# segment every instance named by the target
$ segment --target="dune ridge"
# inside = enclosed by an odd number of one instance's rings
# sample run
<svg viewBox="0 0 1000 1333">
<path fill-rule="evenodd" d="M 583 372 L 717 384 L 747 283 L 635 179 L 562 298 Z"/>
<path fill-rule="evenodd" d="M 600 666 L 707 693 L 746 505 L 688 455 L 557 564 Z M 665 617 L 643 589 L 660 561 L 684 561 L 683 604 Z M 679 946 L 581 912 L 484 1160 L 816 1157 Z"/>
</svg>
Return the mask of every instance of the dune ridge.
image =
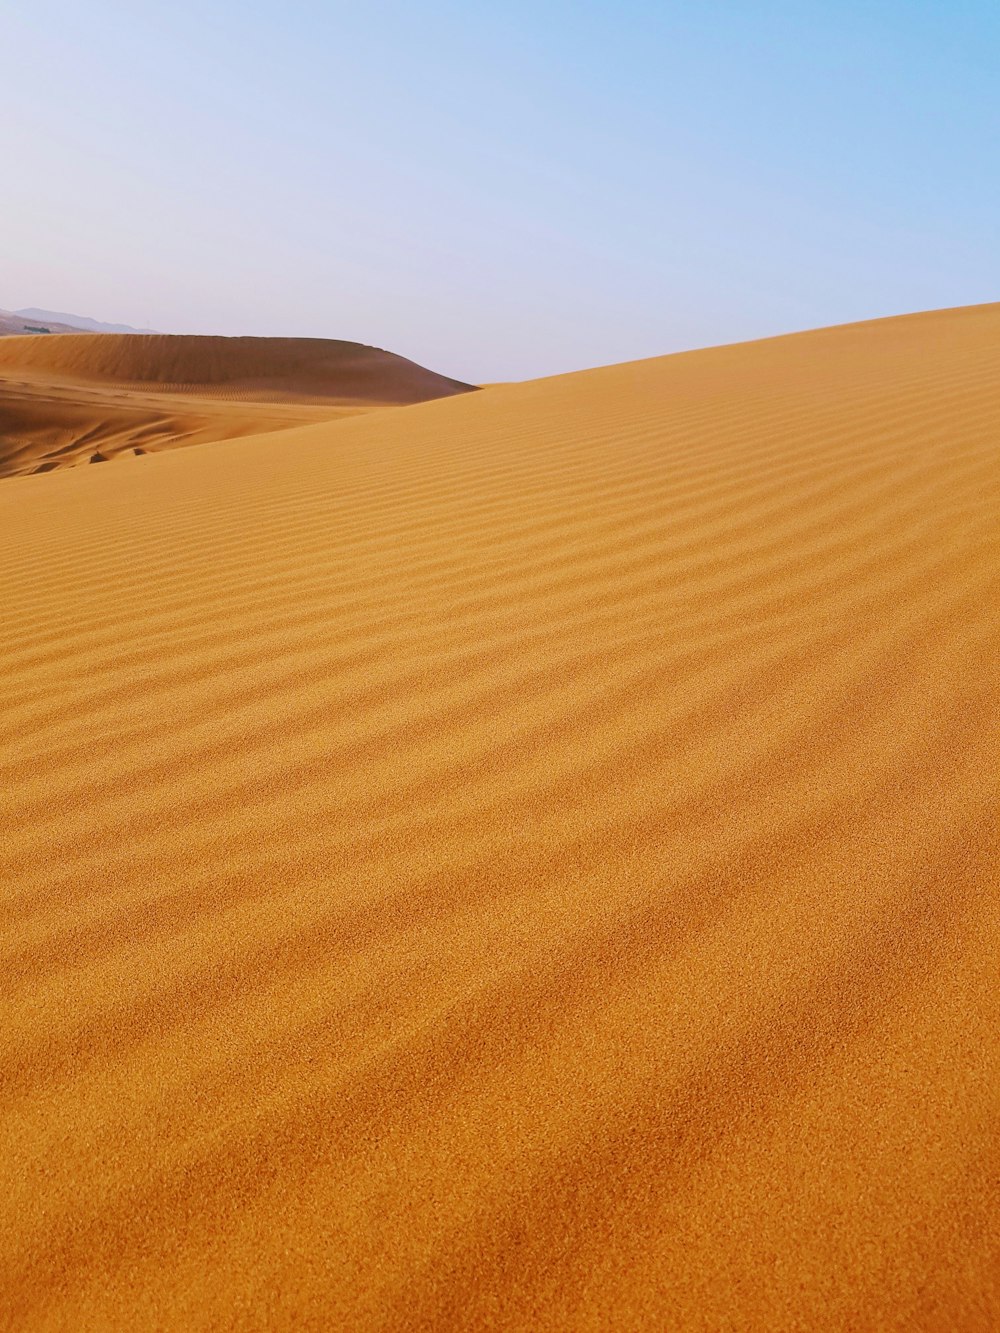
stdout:
<svg viewBox="0 0 1000 1333">
<path fill-rule="evenodd" d="M 407 405 L 470 391 L 472 387 L 439 375 L 392 353 L 354 343 L 317 339 L 244 338 L 76 333 L 58 336 L 8 337 L 0 341 L 0 478 L 51 471 L 78 464 L 279 430 L 302 424 L 328 421 L 376 408 Z"/>
<path fill-rule="evenodd" d="M 283 393 L 296 400 L 309 397 L 336 403 L 411 403 L 468 391 L 472 387 L 441 376 L 392 353 L 357 343 L 324 339 L 174 335 L 90 334 L 78 333 L 53 337 L 9 338 L 0 343 L 0 371 L 45 374 L 56 378 L 126 387 L 155 384 L 162 392 L 174 389 L 266 395 L 266 402 Z"/>
<path fill-rule="evenodd" d="M 1000 306 L 892 319 L 607 368 L 100 468 L 12 479 L 0 487 L 4 713 L 0 1056 L 0 1321 L 12 1328 L 992 1330 L 1000 1317 L 1000 1064 L 998 755 L 1000 751 Z"/>
</svg>

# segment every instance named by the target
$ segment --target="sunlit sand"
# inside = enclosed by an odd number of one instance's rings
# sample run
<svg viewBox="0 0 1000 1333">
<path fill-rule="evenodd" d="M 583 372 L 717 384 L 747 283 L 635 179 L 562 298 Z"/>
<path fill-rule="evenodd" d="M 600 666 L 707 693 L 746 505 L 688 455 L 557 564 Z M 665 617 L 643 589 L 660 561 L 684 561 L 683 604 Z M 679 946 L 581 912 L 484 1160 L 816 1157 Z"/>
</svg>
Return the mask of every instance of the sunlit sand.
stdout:
<svg viewBox="0 0 1000 1333">
<path fill-rule="evenodd" d="M 1000 306 L 980 306 L 837 328 L 465 393 L 425 379 L 392 393 L 385 361 L 331 394 L 262 359 L 229 376 L 201 339 L 124 370 L 114 337 L 53 337 L 19 359 L 0 342 L 0 374 L 35 399 L 38 421 L 58 402 L 179 418 L 136 457 L 135 421 L 88 438 L 68 408 L 66 436 L 22 448 L 9 472 L 106 451 L 111 461 L 0 481 L 0 601 L 4 616 L 0 978 L 0 1324 L 10 1329 L 989 1329 L 999 1303 L 1000 825 Z M 308 415 L 438 396 L 440 400 L 322 421 Z"/>
</svg>

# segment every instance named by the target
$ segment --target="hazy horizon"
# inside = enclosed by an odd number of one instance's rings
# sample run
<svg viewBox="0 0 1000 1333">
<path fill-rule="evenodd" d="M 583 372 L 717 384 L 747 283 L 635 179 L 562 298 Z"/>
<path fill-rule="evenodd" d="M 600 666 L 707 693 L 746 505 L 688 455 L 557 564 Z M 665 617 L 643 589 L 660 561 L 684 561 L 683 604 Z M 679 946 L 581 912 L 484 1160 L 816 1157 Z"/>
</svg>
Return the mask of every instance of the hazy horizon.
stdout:
<svg viewBox="0 0 1000 1333">
<path fill-rule="evenodd" d="M 4 210 L 0 308 L 40 307 L 169 332 L 333 337 L 376 344 L 454 377 L 478 382 L 531 377 L 809 327 L 997 299 L 996 220 L 1000 195 L 991 167 L 1000 104 L 993 78 L 1000 14 L 982 4 L 863 6 L 709 5 L 525 6 L 473 13 L 459 5 L 297 6 L 294 24 L 277 5 L 134 9 L 106 0 L 83 11 L 60 0 L 8 6 L 9 88 L 21 121 L 5 179 L 17 207 Z"/>
</svg>

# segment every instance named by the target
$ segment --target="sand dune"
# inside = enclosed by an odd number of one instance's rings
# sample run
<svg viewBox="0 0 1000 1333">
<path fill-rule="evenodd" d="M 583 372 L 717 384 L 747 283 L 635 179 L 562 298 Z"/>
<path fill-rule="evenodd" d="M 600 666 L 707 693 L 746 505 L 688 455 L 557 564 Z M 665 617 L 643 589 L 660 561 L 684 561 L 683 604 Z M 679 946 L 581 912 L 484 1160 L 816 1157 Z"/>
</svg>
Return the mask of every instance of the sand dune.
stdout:
<svg viewBox="0 0 1000 1333">
<path fill-rule="evenodd" d="M 1000 306 L 889 320 L 599 370 L 122 464 L 10 480 L 0 487 L 4 716 L 0 1059 L 0 1323 L 12 1329 L 411 1329 L 988 1330 L 1000 1326 L 1000 1066 L 998 748 L 1000 733 Z"/>
<path fill-rule="evenodd" d="M 335 419 L 379 407 L 406 405 L 465 392 L 470 388 L 381 349 L 331 340 L 74 334 L 52 337 L 8 338 L 0 341 L 0 477 L 32 474 L 142 452 L 244 436 Z"/>
</svg>

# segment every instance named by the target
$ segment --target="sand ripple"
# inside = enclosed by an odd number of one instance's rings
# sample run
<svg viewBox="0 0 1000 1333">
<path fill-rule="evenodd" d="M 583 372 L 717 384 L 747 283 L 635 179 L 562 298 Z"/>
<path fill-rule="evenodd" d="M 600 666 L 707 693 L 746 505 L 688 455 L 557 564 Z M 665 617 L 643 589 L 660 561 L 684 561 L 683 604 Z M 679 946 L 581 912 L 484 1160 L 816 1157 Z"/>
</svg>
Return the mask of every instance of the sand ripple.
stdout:
<svg viewBox="0 0 1000 1333">
<path fill-rule="evenodd" d="M 1000 306 L 871 323 L 493 389 L 392 412 L 0 485 L 0 604 L 4 608 L 0 978 L 0 1325 L 14 1329 L 994 1329 L 999 1325 L 1000 913 Z"/>
</svg>

